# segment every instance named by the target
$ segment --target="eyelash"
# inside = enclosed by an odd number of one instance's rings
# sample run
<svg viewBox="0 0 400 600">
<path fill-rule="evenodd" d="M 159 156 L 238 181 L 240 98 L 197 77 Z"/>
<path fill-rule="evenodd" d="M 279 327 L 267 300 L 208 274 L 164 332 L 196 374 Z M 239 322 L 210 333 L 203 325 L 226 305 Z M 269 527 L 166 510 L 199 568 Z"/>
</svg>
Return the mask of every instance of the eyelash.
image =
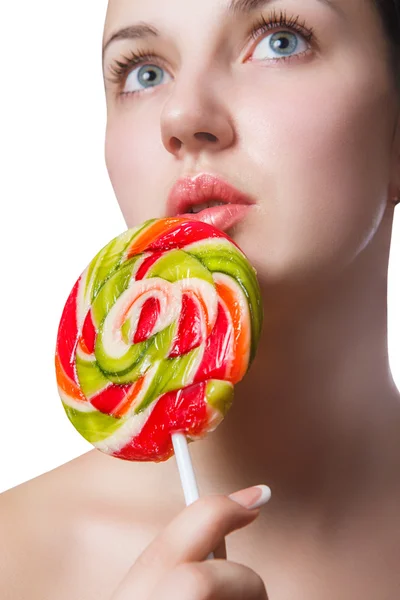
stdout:
<svg viewBox="0 0 400 600">
<path fill-rule="evenodd" d="M 286 11 L 281 11 L 279 17 L 274 9 L 266 18 L 262 17 L 252 28 L 250 35 L 252 39 L 256 40 L 264 33 L 277 27 L 288 29 L 300 34 L 311 44 L 314 38 L 314 29 L 307 26 L 305 21 L 300 23 L 300 16 L 295 16 L 288 18 Z M 116 60 L 110 65 L 109 69 L 114 76 L 107 79 L 112 83 L 120 86 L 124 84 L 132 68 L 149 61 L 153 64 L 164 67 L 164 63 L 153 50 L 147 51 L 138 50 L 137 52 L 131 51 L 129 57 L 123 56 L 121 60 Z M 300 55 L 277 58 L 276 61 L 288 61 L 297 59 Z M 138 90 L 133 92 L 120 92 L 120 95 L 128 95 L 137 94 Z"/>
</svg>

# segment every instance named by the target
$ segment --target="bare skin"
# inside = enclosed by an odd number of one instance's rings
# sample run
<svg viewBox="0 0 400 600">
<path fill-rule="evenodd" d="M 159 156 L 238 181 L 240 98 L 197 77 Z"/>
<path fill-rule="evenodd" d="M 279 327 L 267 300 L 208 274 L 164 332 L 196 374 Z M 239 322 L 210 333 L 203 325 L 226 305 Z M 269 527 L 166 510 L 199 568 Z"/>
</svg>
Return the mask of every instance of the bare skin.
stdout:
<svg viewBox="0 0 400 600">
<path fill-rule="evenodd" d="M 400 594 L 400 445 L 400 397 L 390 371 L 387 349 L 387 272 L 393 214 L 392 198 L 400 188 L 400 105 L 390 75 L 380 21 L 368 0 L 334 0 L 340 13 L 314 0 L 276 0 L 277 8 L 299 16 L 314 28 L 318 45 L 293 62 L 270 62 L 273 50 L 265 40 L 286 27 L 276 27 L 249 42 L 248 30 L 266 9 L 235 19 L 224 15 L 227 2 L 175 0 L 109 0 L 103 41 L 117 30 L 140 20 L 155 24 L 164 34 L 157 40 L 117 40 L 106 48 L 104 65 L 107 106 L 106 161 L 111 180 L 128 228 L 154 216 L 165 216 L 167 193 L 179 176 L 207 172 L 220 174 L 258 200 L 254 209 L 231 233 L 257 268 L 262 286 L 266 319 L 258 355 L 247 377 L 237 387 L 234 407 L 218 430 L 191 449 L 203 496 L 228 493 L 262 482 L 272 487 L 272 498 L 266 507 L 248 518 L 238 511 L 226 525 L 232 506 L 212 497 L 194 509 L 211 520 L 206 545 L 218 547 L 226 536 L 227 559 L 210 564 L 198 550 L 185 555 L 182 549 L 203 535 L 201 529 L 192 532 L 183 516 L 176 526 L 181 534 L 172 540 L 167 525 L 184 509 L 174 460 L 161 464 L 130 464 L 93 451 L 0 496 L 1 564 L 5 564 L 0 586 L 1 598 L 125 600 L 138 597 L 134 589 L 142 575 L 134 565 L 146 548 L 153 548 L 154 582 L 142 595 L 144 600 L 188 600 L 183 591 L 189 572 L 175 567 L 192 564 L 193 600 L 223 599 L 220 585 L 235 600 L 238 579 L 243 583 L 245 600 L 272 600 L 392 600 Z M 138 67 L 131 67 L 129 79 L 119 84 L 109 82 L 111 62 L 138 49 L 155 51 L 163 62 L 143 61 L 163 69 L 164 82 L 133 97 L 117 94 L 139 88 Z M 299 55 L 308 45 L 299 33 L 292 32 L 299 43 Z M 181 555 L 177 565 L 167 565 L 167 557 Z M 193 135 L 199 132 L 211 133 L 216 141 Z"/>
</svg>

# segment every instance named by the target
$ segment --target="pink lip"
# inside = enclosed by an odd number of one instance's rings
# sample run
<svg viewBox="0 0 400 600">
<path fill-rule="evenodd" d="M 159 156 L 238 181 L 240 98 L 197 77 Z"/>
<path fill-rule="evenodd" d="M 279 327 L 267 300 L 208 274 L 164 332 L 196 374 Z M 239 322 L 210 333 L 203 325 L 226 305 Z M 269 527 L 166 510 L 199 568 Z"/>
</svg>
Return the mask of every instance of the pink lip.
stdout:
<svg viewBox="0 0 400 600">
<path fill-rule="evenodd" d="M 207 174 L 202 174 L 192 178 L 188 177 L 179 179 L 172 189 L 169 195 L 167 205 L 168 216 L 181 216 L 209 223 L 223 230 L 230 228 L 243 218 L 254 203 L 252 198 L 238 190 L 225 181 L 215 176 Z M 212 200 L 219 200 L 226 204 L 205 209 L 197 213 L 188 213 L 189 208 Z"/>
<path fill-rule="evenodd" d="M 250 205 L 238 204 L 228 204 L 219 206 L 207 208 L 197 213 L 187 213 L 180 216 L 210 224 L 224 231 L 228 230 L 242 220 L 250 209 Z"/>
</svg>

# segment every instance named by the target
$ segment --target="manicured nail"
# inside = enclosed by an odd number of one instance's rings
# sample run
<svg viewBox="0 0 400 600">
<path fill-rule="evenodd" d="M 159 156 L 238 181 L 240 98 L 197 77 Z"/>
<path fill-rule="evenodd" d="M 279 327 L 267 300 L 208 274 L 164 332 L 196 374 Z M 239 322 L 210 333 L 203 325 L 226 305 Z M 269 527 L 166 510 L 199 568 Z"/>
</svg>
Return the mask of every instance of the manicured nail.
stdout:
<svg viewBox="0 0 400 600">
<path fill-rule="evenodd" d="M 232 500 L 236 502 L 242 506 L 249 509 L 255 509 L 260 507 L 267 503 L 271 497 L 271 491 L 269 487 L 265 485 L 258 485 L 236 492 L 228 496 Z"/>
</svg>

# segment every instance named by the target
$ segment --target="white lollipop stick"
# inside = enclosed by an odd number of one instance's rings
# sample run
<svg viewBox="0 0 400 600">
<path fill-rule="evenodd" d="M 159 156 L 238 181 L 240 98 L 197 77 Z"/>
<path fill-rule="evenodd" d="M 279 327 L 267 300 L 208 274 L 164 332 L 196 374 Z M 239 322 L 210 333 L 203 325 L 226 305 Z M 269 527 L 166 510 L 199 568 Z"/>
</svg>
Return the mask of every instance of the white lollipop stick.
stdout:
<svg viewBox="0 0 400 600">
<path fill-rule="evenodd" d="M 189 451 L 188 444 L 185 434 L 181 433 L 173 433 L 171 436 L 183 490 L 186 504 L 188 506 L 199 498 L 198 488 Z M 207 559 L 214 559 L 214 554 L 210 553 L 207 557 Z"/>
</svg>

